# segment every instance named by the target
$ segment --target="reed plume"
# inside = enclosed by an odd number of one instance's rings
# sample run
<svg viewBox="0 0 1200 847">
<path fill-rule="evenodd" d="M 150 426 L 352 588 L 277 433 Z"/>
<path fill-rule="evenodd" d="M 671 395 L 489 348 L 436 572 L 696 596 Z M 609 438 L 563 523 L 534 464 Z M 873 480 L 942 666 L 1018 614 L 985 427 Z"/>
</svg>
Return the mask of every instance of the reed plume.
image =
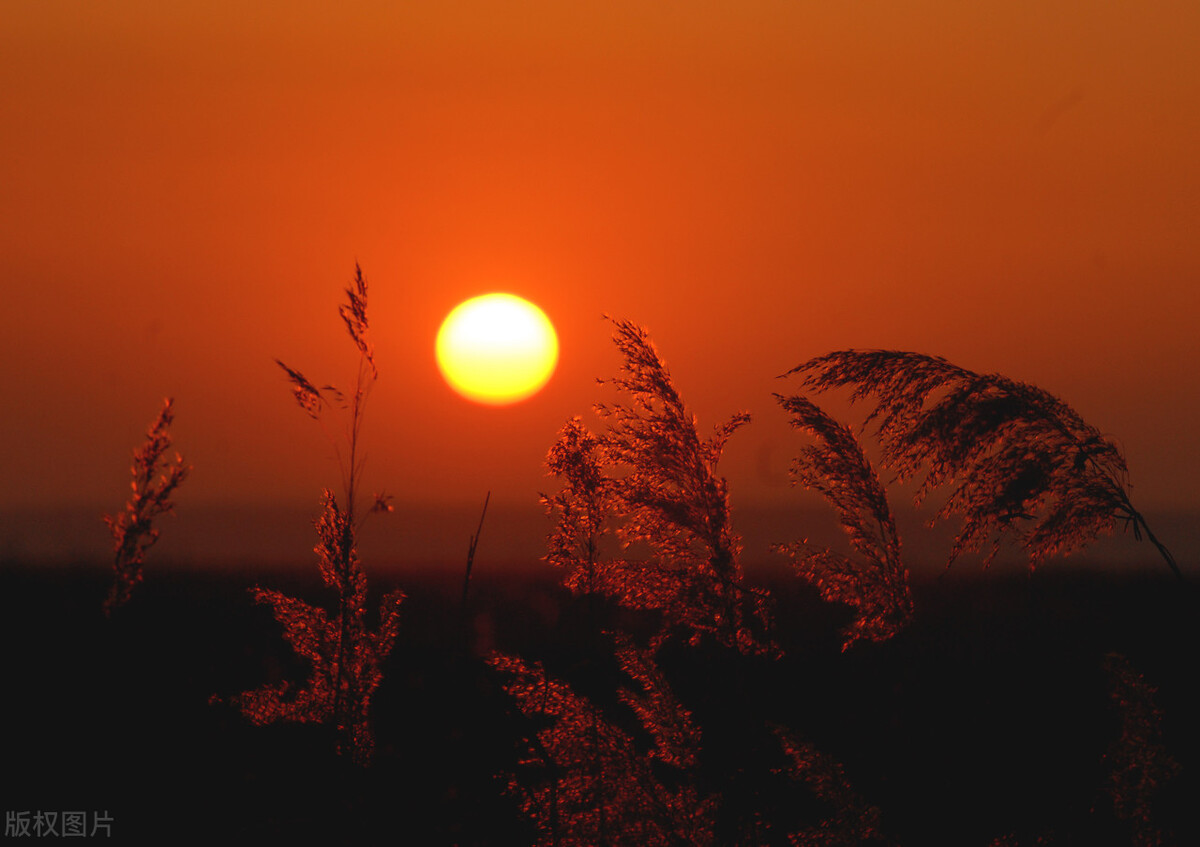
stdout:
<svg viewBox="0 0 1200 847">
<path fill-rule="evenodd" d="M 934 489 L 945 486 L 951 490 L 936 518 L 959 514 L 964 522 L 954 541 L 949 561 L 968 551 L 978 551 L 991 539 L 984 564 L 992 562 L 1005 535 L 1017 536 L 1033 568 L 1052 555 L 1073 553 L 1113 527 L 1119 518 L 1140 539 L 1143 531 L 1178 577 L 1182 576 L 1172 554 L 1152 533 L 1143 516 L 1131 505 L 1126 461 L 1116 444 L 1082 419 L 1070 406 L 1043 389 L 996 374 L 979 374 L 954 365 L 941 358 L 910 352 L 879 350 L 845 350 L 810 359 L 783 375 L 801 375 L 803 385 L 818 392 L 852 386 L 851 401 L 871 398 L 875 404 L 866 421 L 874 422 L 882 447 L 884 465 L 895 470 L 900 480 L 914 479 L 924 470 L 916 497 L 918 504 Z"/>
<path fill-rule="evenodd" d="M 612 564 L 601 559 L 599 548 L 608 526 L 613 508 L 611 487 L 614 483 L 604 474 L 607 461 L 602 440 L 589 431 L 580 417 L 576 416 L 563 425 L 547 456 L 547 469 L 562 482 L 559 491 L 552 495 L 542 495 L 541 500 L 552 522 L 552 529 L 547 538 L 547 562 L 566 571 L 562 584 L 576 594 L 612 593 L 613 574 L 608 573 Z M 624 578 L 616 574 L 616 582 Z"/>
<path fill-rule="evenodd" d="M 510 777 L 509 788 L 538 830 L 537 845 L 704 845 L 713 843 L 713 814 L 717 799 L 700 796 L 688 778 L 699 737 L 687 713 L 674 698 L 648 651 L 641 651 L 626 640 L 617 648 L 621 664 L 642 689 L 641 694 L 621 693 L 654 740 L 654 747 L 646 753 L 639 749 L 633 737 L 565 683 L 549 677 L 539 664 L 530 664 L 517 657 L 497 654 L 488 663 L 506 678 L 504 688 L 526 717 L 536 721 L 538 727 L 529 738 L 529 754 L 521 763 L 521 772 Z M 662 774 L 651 765 L 656 761 L 668 766 Z"/>
<path fill-rule="evenodd" d="M 363 765 L 369 762 L 374 743 L 368 715 L 370 700 L 382 677 L 382 664 L 392 648 L 398 629 L 402 591 L 389 592 L 381 601 L 378 628 L 372 633 L 366 622 L 367 581 L 357 555 L 355 507 L 363 463 L 360 435 L 366 401 L 377 377 L 367 315 L 367 282 L 356 264 L 354 283 L 345 290 L 347 301 L 338 310 L 359 353 L 355 387 L 349 398 L 333 386 L 318 387 L 300 372 L 277 360 L 287 376 L 298 404 L 307 414 L 323 423 L 323 413 L 333 406 L 350 412 L 341 441 L 332 438 L 342 471 L 345 506 L 340 507 L 334 494 L 326 489 L 321 500 L 322 512 L 316 523 L 319 539 L 316 549 L 322 581 L 337 593 L 337 608 L 335 616 L 279 592 L 256 587 L 251 590 L 257 602 L 271 606 L 274 616 L 283 625 L 285 637 L 296 652 L 313 664 L 307 685 L 295 690 L 288 682 L 242 693 L 233 701 L 254 724 L 265 724 L 279 719 L 333 724 L 338 738 L 338 752 Z M 370 511 L 392 512 L 389 495 L 376 493 Z"/>
<path fill-rule="evenodd" d="M 367 583 L 354 547 L 349 515 L 341 511 L 332 492 L 325 490 L 322 499 L 322 513 L 316 524 L 320 542 L 315 549 L 323 582 L 341 597 L 334 619 L 326 611 L 277 591 L 256 587 L 251 590 L 256 602 L 270 606 L 277 621 L 282 625 L 284 637 L 298 655 L 312 663 L 308 682 L 299 688 L 286 681 L 242 693 L 233 701 L 252 722 L 259 726 L 279 720 L 332 724 L 338 737 L 338 752 L 363 765 L 369 763 L 375 741 L 369 719 L 370 700 L 382 679 L 382 665 L 394 643 L 399 627 L 399 608 L 406 595 L 394 590 L 381 599 L 378 628 L 372 631 L 366 621 Z"/>
<path fill-rule="evenodd" d="M 367 317 L 367 282 L 360 268 L 356 263 L 354 282 L 344 290 L 348 301 L 339 307 L 339 312 L 353 343 L 360 350 L 354 389 L 349 398 L 335 386 L 326 385 L 319 388 L 302 373 L 277 359 L 276 363 L 286 374 L 294 396 L 301 409 L 325 428 L 324 414 L 329 409 L 348 411 L 349 415 L 340 439 L 326 428 L 325 433 L 335 450 L 341 471 L 346 509 L 353 519 L 357 501 L 357 484 L 361 477 L 364 459 L 360 452 L 360 435 L 366 403 L 378 377 Z M 373 511 L 387 511 L 387 495 L 375 494 Z"/>
<path fill-rule="evenodd" d="M 599 405 L 595 409 L 608 428 L 595 436 L 576 418 L 565 426 L 547 461 L 552 473 L 564 480 L 564 488 L 556 498 L 543 498 L 557 523 L 550 536 L 550 561 L 569 567 L 568 586 L 610 595 L 627 607 L 659 611 L 665 628 L 682 630 L 694 644 L 706 633 L 744 652 L 764 652 L 770 649 L 755 630 L 766 628 L 766 594 L 746 586 L 739 560 L 742 542 L 730 525 L 727 483 L 715 470 L 727 439 L 750 418 L 741 412 L 704 439 L 698 435 L 696 418 L 687 411 L 646 331 L 626 321 L 614 321 L 614 340 L 625 361 L 610 383 L 630 398 L 629 404 Z M 610 515 L 623 551 L 641 543 L 651 552 L 647 561 L 631 561 L 621 557 L 600 561 L 597 544 Z"/>
<path fill-rule="evenodd" d="M 641 648 L 625 633 L 613 633 L 615 655 L 622 670 L 637 686 L 640 691 L 625 688 L 619 689 L 618 696 L 637 716 L 643 727 L 655 741 L 650 756 L 682 771 L 693 768 L 697 765 L 701 743 L 701 733 L 690 712 L 679 702 L 654 658 L 658 643 L 653 640 L 648 648 Z"/>
<path fill-rule="evenodd" d="M 842 526 L 861 561 L 824 548 L 815 548 L 803 541 L 775 547 L 791 557 L 798 575 L 815 585 L 825 600 L 846 603 L 855 609 L 855 618 L 845 631 L 844 650 L 860 638 L 882 642 L 899 632 L 911 619 L 913 607 L 907 572 L 901 561 L 901 543 L 883 485 L 850 428 L 834 420 L 807 398 L 774 396 L 791 415 L 792 426 L 811 435 L 816 443 L 806 446 L 792 462 L 792 482 L 820 492 L 838 512 Z"/>
<path fill-rule="evenodd" d="M 778 739 L 789 764 L 782 770 L 793 782 L 806 786 L 826 808 L 828 813 L 816 826 L 788 834 L 788 842 L 795 847 L 855 847 L 859 845 L 887 843 L 880 831 L 881 812 L 878 808 L 869 804 L 857 793 L 848 780 L 841 764 L 782 726 L 776 725 L 770 727 Z"/>
<path fill-rule="evenodd" d="M 145 442 L 134 451 L 131 469 L 131 495 L 123 510 L 115 515 L 105 515 L 104 519 L 114 540 L 114 580 L 103 606 L 106 617 L 128 602 L 136 585 L 142 580 L 146 553 L 159 537 L 159 530 L 153 525 L 159 516 L 173 513 L 174 504 L 171 498 L 176 488 L 185 481 L 191 470 L 180 454 L 176 452 L 173 462 L 163 457 L 172 445 L 169 429 L 173 419 L 173 399 L 166 398 L 158 415 L 148 428 Z"/>
</svg>

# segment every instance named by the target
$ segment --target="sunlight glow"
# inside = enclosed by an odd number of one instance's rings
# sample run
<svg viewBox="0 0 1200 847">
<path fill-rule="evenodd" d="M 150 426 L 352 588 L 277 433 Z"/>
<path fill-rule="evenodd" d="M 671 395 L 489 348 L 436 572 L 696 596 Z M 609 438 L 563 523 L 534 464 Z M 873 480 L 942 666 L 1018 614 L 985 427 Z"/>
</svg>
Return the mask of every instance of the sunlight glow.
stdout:
<svg viewBox="0 0 1200 847">
<path fill-rule="evenodd" d="M 449 313 L 439 331 L 436 343 L 436 355 L 439 368 L 450 386 L 461 395 L 473 401 L 490 405 L 507 405 L 527 398 L 542 388 L 553 374 L 558 359 L 558 344 L 555 329 L 543 311 L 535 305 L 515 295 L 504 293 L 491 293 L 464 301 Z"/>
</svg>

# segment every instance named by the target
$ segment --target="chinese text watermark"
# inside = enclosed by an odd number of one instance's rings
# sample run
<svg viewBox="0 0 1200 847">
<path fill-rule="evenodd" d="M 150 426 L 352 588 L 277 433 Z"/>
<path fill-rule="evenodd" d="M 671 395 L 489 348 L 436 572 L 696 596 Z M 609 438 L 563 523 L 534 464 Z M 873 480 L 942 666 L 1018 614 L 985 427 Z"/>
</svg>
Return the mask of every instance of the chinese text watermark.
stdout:
<svg viewBox="0 0 1200 847">
<path fill-rule="evenodd" d="M 112 818 L 107 811 L 63 811 L 26 810 L 22 811 L 5 811 L 5 838 L 66 838 L 111 837 Z"/>
</svg>

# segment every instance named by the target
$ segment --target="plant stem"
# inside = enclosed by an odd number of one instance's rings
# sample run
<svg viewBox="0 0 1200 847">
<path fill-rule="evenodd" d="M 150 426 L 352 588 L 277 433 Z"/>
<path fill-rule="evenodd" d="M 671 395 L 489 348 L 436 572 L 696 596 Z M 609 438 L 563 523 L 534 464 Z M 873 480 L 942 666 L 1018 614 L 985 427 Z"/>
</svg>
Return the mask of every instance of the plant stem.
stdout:
<svg viewBox="0 0 1200 847">
<path fill-rule="evenodd" d="M 470 537 L 461 601 L 462 610 L 465 614 L 467 607 L 469 585 L 475 553 L 490 499 L 490 489 L 486 495 L 478 526 L 475 534 Z"/>
<path fill-rule="evenodd" d="M 347 745 L 352 744 L 353 727 L 346 714 L 346 703 L 342 691 L 344 683 L 347 679 L 346 664 L 351 620 L 354 590 L 351 577 L 351 560 L 355 544 L 355 491 L 359 469 L 358 460 L 358 437 L 361 425 L 363 405 L 366 399 L 365 374 L 365 361 L 360 357 L 354 396 L 352 401 L 351 424 L 349 435 L 349 465 L 346 476 L 346 498 L 343 533 L 338 565 L 340 579 L 339 616 L 339 638 L 333 714 L 335 726 L 347 735 Z M 356 692 L 351 692 L 350 703 L 356 699 Z"/>
<path fill-rule="evenodd" d="M 1135 522 L 1135 529 L 1139 523 L 1149 540 L 1156 548 L 1165 560 L 1178 579 L 1183 580 L 1184 577 L 1177 563 L 1169 550 L 1153 533 L 1145 519 L 1140 513 L 1133 511 L 1133 515 Z"/>
</svg>

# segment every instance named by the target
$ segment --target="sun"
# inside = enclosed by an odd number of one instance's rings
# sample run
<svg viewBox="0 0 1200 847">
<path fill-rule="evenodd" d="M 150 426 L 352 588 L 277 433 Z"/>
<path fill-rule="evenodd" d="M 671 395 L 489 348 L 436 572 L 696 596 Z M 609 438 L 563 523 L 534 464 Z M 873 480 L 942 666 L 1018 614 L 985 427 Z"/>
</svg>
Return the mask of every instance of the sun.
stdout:
<svg viewBox="0 0 1200 847">
<path fill-rule="evenodd" d="M 553 374 L 558 358 L 558 341 L 553 325 L 541 309 L 523 298 L 507 293 L 489 293 L 462 302 L 450 312 L 441 325 L 436 342 L 436 356 L 439 368 L 449 385 L 465 398 L 488 405 L 507 405 L 527 398 L 542 388 Z"/>
</svg>

